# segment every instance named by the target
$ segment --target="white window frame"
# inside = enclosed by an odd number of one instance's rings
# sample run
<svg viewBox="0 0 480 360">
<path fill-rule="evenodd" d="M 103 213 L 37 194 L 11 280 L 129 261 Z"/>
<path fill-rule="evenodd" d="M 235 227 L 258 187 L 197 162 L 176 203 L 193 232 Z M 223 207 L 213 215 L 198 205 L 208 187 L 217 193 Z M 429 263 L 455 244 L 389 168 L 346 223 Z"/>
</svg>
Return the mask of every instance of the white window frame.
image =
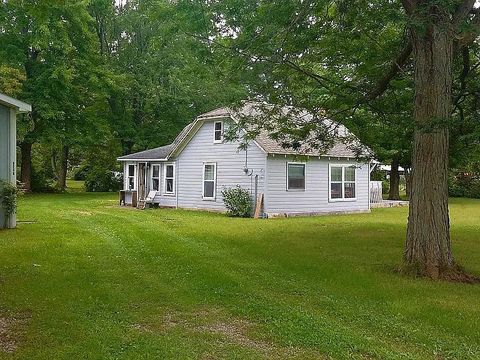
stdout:
<svg viewBox="0 0 480 360">
<path fill-rule="evenodd" d="M 137 190 L 137 164 L 133 163 L 127 163 L 126 166 L 126 185 L 125 189 L 127 190 L 131 190 L 131 191 Z M 134 170 L 133 175 L 130 175 L 129 169 L 130 171 L 130 166 L 134 166 Z M 130 178 L 132 178 L 133 176 L 133 187 L 134 188 L 130 189 L 129 184 L 130 186 Z"/>
<path fill-rule="evenodd" d="M 176 187 L 176 180 L 175 163 L 166 163 L 164 164 L 163 183 L 163 194 L 167 196 L 173 196 L 175 195 Z M 167 191 L 167 179 L 172 179 L 173 187 L 173 191 L 171 192 Z M 167 177 L 167 166 L 172 166 L 173 168 L 173 176 L 171 177 Z"/>
<path fill-rule="evenodd" d="M 151 190 L 159 192 L 161 188 L 161 180 L 160 182 L 161 176 L 161 164 L 152 164 L 151 169 L 151 176 L 150 180 L 151 182 Z M 158 179 L 158 189 L 153 189 L 153 181 L 154 179 Z M 154 167 L 158 167 L 158 177 L 154 177 Z"/>
<path fill-rule="evenodd" d="M 307 183 L 307 169 L 306 162 L 287 162 L 286 165 L 286 191 L 306 191 Z M 304 175 L 305 179 L 304 188 L 302 189 L 298 189 L 294 188 L 290 189 L 289 186 L 289 165 L 303 165 L 304 167 Z"/>
<path fill-rule="evenodd" d="M 358 173 L 357 171 L 358 167 L 354 164 L 349 164 L 341 163 L 343 164 L 338 164 L 332 163 L 334 164 L 329 164 L 328 185 L 328 190 L 329 202 L 352 202 L 357 201 L 358 187 L 357 181 L 358 177 Z M 342 181 L 334 181 L 334 183 L 342 183 L 342 198 L 331 198 L 331 186 L 332 182 L 331 178 L 332 172 L 332 167 L 342 167 Z M 345 198 L 345 183 L 355 183 L 355 197 L 351 198 Z M 355 171 L 355 181 L 345 181 L 345 168 L 350 168 L 353 167 Z"/>
<path fill-rule="evenodd" d="M 215 121 L 213 124 L 213 141 L 215 144 L 220 143 L 222 143 L 224 139 L 224 121 Z M 217 124 L 219 123 L 221 124 L 220 135 L 220 140 L 217 140 L 216 137 L 216 133 L 220 130 L 216 130 L 216 124 Z"/>
<path fill-rule="evenodd" d="M 202 168 L 202 199 L 205 200 L 211 201 L 215 201 L 216 197 L 217 174 L 217 163 L 215 162 L 204 162 Z M 213 183 L 214 181 L 213 192 L 213 196 L 211 197 L 206 197 L 205 194 L 205 181 L 213 181 L 211 180 L 205 180 L 205 167 L 210 165 L 214 165 L 214 178 Z"/>
</svg>

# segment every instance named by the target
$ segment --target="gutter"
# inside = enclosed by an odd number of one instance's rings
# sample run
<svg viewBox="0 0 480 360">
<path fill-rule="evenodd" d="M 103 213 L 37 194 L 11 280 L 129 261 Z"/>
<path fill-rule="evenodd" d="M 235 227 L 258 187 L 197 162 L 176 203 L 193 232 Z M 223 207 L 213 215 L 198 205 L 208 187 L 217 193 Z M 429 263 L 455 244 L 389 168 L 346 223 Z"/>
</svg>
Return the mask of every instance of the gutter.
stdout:
<svg viewBox="0 0 480 360">
<path fill-rule="evenodd" d="M 160 161 L 160 162 L 164 161 L 168 161 L 168 158 L 160 159 L 126 159 L 118 158 L 115 160 L 122 162 L 134 161 L 135 162 L 145 162 Z"/>
</svg>

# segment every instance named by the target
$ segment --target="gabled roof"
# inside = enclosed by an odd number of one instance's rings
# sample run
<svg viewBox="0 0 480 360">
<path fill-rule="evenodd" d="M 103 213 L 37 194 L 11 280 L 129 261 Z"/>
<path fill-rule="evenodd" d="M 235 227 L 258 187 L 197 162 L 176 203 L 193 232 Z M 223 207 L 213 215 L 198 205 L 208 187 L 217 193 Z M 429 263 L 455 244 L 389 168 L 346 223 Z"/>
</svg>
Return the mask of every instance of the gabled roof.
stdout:
<svg viewBox="0 0 480 360">
<path fill-rule="evenodd" d="M 336 157 L 341 158 L 355 158 L 359 156 L 367 156 L 371 154 L 370 150 L 361 144 L 359 140 L 349 133 L 348 129 L 342 125 L 336 124 L 332 121 L 328 119 L 322 119 L 326 124 L 335 126 L 337 132 L 343 135 L 344 141 L 339 140 L 329 149 L 325 151 L 310 147 L 306 144 L 297 149 L 284 147 L 280 141 L 272 138 L 268 132 L 264 130 L 260 130 L 254 141 L 266 154 L 294 155 Z M 234 110 L 227 107 L 222 107 L 200 115 L 191 123 L 182 130 L 172 144 L 120 157 L 117 159 L 121 161 L 132 160 L 161 160 L 165 161 L 174 154 L 179 152 L 187 144 L 202 122 L 211 119 L 231 118 L 236 122 L 241 117 L 248 116 L 252 117 L 263 116 L 269 117 L 261 110 L 259 104 L 251 102 L 245 102 L 239 110 Z M 295 112 L 299 123 L 305 122 L 310 120 L 314 117 L 307 112 L 301 110 Z M 292 109 L 285 107 L 282 111 Z"/>
<path fill-rule="evenodd" d="M 21 113 L 31 112 L 33 110 L 32 109 L 31 105 L 1 93 L 0 94 L 0 104 L 12 108 L 14 108 Z"/>
<path fill-rule="evenodd" d="M 326 125 L 336 129 L 337 132 L 342 135 L 344 141 L 338 139 L 334 145 L 325 152 L 316 148 L 311 148 L 306 144 L 297 149 L 282 146 L 282 144 L 279 140 L 275 139 L 265 130 L 260 130 L 259 134 L 255 137 L 255 142 L 268 154 L 293 155 L 318 156 L 349 158 L 355 158 L 360 155 L 365 156 L 371 155 L 371 151 L 366 147 L 361 144 L 359 140 L 352 135 L 345 126 L 335 123 L 331 120 L 325 118 L 323 121 Z M 240 109 L 234 110 L 227 107 L 222 107 L 200 115 L 197 119 L 206 119 L 228 117 L 236 118 L 241 117 L 264 117 L 263 121 L 272 121 L 271 117 L 262 110 L 270 105 L 251 102 L 245 102 Z M 305 110 L 300 110 L 285 106 L 279 110 L 287 116 L 292 112 L 298 123 L 305 123 L 313 119 L 313 115 Z"/>
</svg>

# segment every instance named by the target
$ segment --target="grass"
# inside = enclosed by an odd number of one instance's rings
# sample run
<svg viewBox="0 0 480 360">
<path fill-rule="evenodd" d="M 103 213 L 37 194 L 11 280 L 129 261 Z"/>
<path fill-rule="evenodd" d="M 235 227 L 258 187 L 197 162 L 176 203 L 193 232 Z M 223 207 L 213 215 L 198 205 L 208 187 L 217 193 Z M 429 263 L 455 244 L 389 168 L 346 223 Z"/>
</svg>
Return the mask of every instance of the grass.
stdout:
<svg viewBox="0 0 480 360">
<path fill-rule="evenodd" d="M 438 282 L 404 277 L 393 272 L 402 257 L 407 208 L 377 209 L 372 214 L 263 220 L 235 219 L 212 213 L 162 209 L 143 211 L 118 207 L 115 194 L 69 193 L 25 196 L 19 203 L 19 229 L 0 232 L 0 359 L 245 359 L 270 358 L 315 359 L 322 358 L 389 359 L 480 359 L 480 286 Z M 453 199 L 451 204 L 453 249 L 457 260 L 471 272 L 480 274 L 480 200 Z"/>
</svg>

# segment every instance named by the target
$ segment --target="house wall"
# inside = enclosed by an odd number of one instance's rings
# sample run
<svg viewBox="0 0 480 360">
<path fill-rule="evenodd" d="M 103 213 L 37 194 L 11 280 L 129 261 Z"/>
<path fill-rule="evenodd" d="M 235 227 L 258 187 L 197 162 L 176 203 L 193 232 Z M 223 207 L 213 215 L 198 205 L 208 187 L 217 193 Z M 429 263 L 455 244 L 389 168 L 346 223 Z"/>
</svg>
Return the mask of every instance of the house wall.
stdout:
<svg viewBox="0 0 480 360">
<path fill-rule="evenodd" d="M 259 175 L 258 186 L 258 193 L 264 192 L 266 154 L 256 145 L 251 143 L 246 152 L 238 149 L 240 143 L 232 142 L 214 143 L 214 120 L 204 122 L 195 135 L 179 155 L 176 161 L 178 207 L 184 208 L 197 209 L 225 210 L 221 193 L 223 187 L 232 187 L 238 185 L 250 191 L 254 197 L 255 175 Z M 216 200 L 206 200 L 202 199 L 203 181 L 203 166 L 204 162 L 215 162 L 217 165 Z M 245 174 L 244 170 L 246 159 L 250 176 Z"/>
<path fill-rule="evenodd" d="M 16 117 L 15 110 L 4 106 L 0 104 L 0 180 L 15 183 L 16 179 Z M 0 208 L 0 228 L 4 227 L 5 223 L 4 211 Z M 10 217 L 7 227 L 15 227 L 16 223 L 15 214 Z"/>
<path fill-rule="evenodd" d="M 356 212 L 365 211 L 369 211 L 369 165 L 357 163 L 353 161 L 312 158 L 305 160 L 306 166 L 306 183 L 305 190 L 287 190 L 287 162 L 298 162 L 298 160 L 280 155 L 273 156 L 269 155 L 267 159 L 267 184 L 268 192 L 266 197 L 265 210 L 269 215 L 283 214 L 308 213 Z M 329 201 L 329 164 L 350 164 L 358 166 L 356 176 L 356 201 Z"/>
<path fill-rule="evenodd" d="M 168 161 L 170 162 L 154 163 L 150 164 L 155 165 L 160 164 L 160 191 L 157 191 L 154 201 L 162 206 L 171 207 L 175 207 L 177 202 L 176 200 L 178 192 L 176 190 L 178 184 L 177 183 L 178 176 L 177 175 L 177 169 L 175 165 L 175 184 L 174 186 L 175 190 L 175 194 L 165 194 L 165 183 L 164 179 L 165 173 L 165 164 L 175 163 L 175 161 Z M 153 166 L 151 166 L 149 170 L 148 187 L 149 191 L 152 187 L 152 176 Z"/>
</svg>

